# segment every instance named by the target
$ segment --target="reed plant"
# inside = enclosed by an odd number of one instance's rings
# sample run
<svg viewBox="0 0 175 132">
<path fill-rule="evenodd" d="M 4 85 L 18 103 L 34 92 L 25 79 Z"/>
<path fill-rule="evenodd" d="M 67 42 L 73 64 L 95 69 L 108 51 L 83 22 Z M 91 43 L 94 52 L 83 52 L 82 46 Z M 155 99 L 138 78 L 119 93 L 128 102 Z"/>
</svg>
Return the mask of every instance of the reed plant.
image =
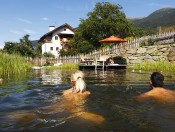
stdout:
<svg viewBox="0 0 175 132">
<path fill-rule="evenodd" d="M 168 71 L 166 72 L 171 71 L 175 71 L 175 62 L 162 61 L 158 61 L 156 62 L 144 62 L 139 64 L 135 64 L 133 65 L 133 69 L 143 70 L 148 71 L 160 71 L 158 72 L 163 71 Z"/>
<path fill-rule="evenodd" d="M 32 66 L 32 64 L 26 61 L 25 58 L 19 55 L 15 54 L 10 54 L 2 52 L 0 52 L 0 73 L 1 77 L 3 75 L 7 76 L 6 75 L 10 76 L 8 75 L 11 75 L 23 73 L 30 69 Z"/>
<path fill-rule="evenodd" d="M 49 68 L 53 70 L 56 69 L 60 69 L 69 70 L 78 69 L 78 64 L 72 63 L 64 63 L 64 64 L 57 66 L 52 66 Z"/>
</svg>

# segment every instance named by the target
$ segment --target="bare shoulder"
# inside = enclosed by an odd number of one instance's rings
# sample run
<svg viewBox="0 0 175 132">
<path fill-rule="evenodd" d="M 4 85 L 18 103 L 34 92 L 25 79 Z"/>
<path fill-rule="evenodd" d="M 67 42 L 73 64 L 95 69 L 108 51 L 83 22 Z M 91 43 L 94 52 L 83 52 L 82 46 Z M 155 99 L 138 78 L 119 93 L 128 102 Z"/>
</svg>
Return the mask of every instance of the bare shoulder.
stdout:
<svg viewBox="0 0 175 132">
<path fill-rule="evenodd" d="M 86 95 L 88 95 L 92 93 L 90 91 L 86 91 L 82 93 Z"/>
<path fill-rule="evenodd" d="M 151 99 L 153 99 L 158 102 L 163 102 L 161 101 L 168 102 L 175 102 L 175 92 L 167 89 L 161 88 L 154 88 L 154 89 L 150 91 L 135 97 L 133 98 L 136 100 L 140 102 Z"/>
<path fill-rule="evenodd" d="M 138 96 L 136 96 L 133 98 L 137 101 L 141 102 L 147 100 L 151 98 L 151 95 L 152 97 L 154 93 L 151 89 L 151 91 L 144 93 Z"/>
<path fill-rule="evenodd" d="M 82 96 L 86 96 L 91 94 L 91 92 L 89 91 L 84 91 L 83 93 L 79 92 L 80 93 L 76 93 L 77 95 Z"/>
<path fill-rule="evenodd" d="M 72 94 L 75 95 L 88 95 L 92 93 L 89 91 L 84 91 L 83 93 L 77 92 L 79 93 L 74 93 L 72 92 L 72 88 L 69 89 L 62 92 L 63 97 L 64 96 Z"/>
<path fill-rule="evenodd" d="M 72 93 L 72 88 L 69 89 L 62 92 L 63 96 L 67 95 Z"/>
</svg>

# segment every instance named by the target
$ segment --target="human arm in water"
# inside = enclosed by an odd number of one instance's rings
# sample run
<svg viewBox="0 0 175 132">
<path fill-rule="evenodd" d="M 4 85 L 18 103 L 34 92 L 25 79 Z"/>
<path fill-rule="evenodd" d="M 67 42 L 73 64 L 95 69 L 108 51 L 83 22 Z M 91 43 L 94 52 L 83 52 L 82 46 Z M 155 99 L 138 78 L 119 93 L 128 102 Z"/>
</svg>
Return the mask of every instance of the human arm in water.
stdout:
<svg viewBox="0 0 175 132">
<path fill-rule="evenodd" d="M 90 91 L 84 91 L 83 93 L 79 92 L 74 92 L 73 88 L 70 88 L 70 89 L 63 91 L 63 96 L 70 94 L 83 95 L 87 95 L 91 94 Z"/>
</svg>

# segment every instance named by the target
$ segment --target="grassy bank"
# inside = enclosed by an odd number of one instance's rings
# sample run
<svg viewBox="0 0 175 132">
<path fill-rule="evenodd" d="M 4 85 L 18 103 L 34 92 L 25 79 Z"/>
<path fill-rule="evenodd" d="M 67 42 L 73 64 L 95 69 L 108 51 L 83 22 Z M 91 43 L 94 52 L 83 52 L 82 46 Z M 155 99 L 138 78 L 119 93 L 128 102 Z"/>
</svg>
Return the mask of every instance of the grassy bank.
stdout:
<svg viewBox="0 0 175 132">
<path fill-rule="evenodd" d="M 25 61 L 24 57 L 18 56 L 20 55 L 9 54 L 1 52 L 0 53 L 0 76 L 7 75 L 9 76 L 10 75 L 23 73 L 25 72 L 33 66 L 29 63 Z"/>
<path fill-rule="evenodd" d="M 163 71 L 175 71 L 175 63 L 173 62 L 161 61 L 157 61 L 159 62 L 146 62 L 139 64 L 135 64 L 131 67 L 130 68 L 141 70 L 150 71 L 160 71 L 158 72 Z"/>
<path fill-rule="evenodd" d="M 53 70 L 56 69 L 60 69 L 69 70 L 78 69 L 78 64 L 72 63 L 65 63 L 59 66 L 52 66 L 49 68 Z"/>
</svg>

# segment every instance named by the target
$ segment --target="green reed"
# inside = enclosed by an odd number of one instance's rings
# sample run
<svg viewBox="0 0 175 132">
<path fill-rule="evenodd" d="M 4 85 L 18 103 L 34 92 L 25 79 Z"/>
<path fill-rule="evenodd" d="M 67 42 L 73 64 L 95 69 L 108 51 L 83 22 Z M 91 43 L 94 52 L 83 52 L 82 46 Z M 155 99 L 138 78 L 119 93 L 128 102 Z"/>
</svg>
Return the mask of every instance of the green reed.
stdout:
<svg viewBox="0 0 175 132">
<path fill-rule="evenodd" d="M 159 62 L 144 62 L 140 64 L 134 64 L 132 68 L 134 69 L 138 69 L 148 71 L 175 71 L 175 62 L 161 61 L 157 61 Z"/>
<path fill-rule="evenodd" d="M 78 64 L 72 63 L 64 63 L 64 64 L 57 66 L 52 66 L 49 68 L 54 70 L 55 69 L 64 69 L 69 70 L 78 69 Z"/>
<path fill-rule="evenodd" d="M 30 69 L 32 67 L 31 63 L 26 62 L 25 59 L 25 58 L 15 54 L 10 54 L 2 52 L 0 52 L 0 73 L 1 77 L 3 75 L 8 75 L 8 76 L 10 75 L 23 73 Z"/>
</svg>

